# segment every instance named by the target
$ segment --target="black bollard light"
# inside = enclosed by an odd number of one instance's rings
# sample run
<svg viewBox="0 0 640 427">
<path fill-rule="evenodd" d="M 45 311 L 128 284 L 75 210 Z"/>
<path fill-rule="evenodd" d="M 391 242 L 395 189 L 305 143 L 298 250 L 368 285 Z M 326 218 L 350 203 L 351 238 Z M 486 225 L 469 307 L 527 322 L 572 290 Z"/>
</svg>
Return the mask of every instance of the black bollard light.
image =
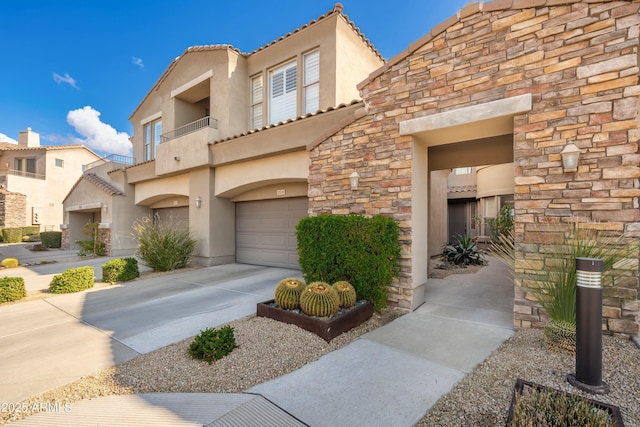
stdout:
<svg viewBox="0 0 640 427">
<path fill-rule="evenodd" d="M 602 282 L 603 260 L 595 258 L 576 258 L 576 275 L 577 279 L 576 288 L 576 373 L 567 375 L 568 382 L 581 390 L 594 394 L 604 394 L 609 392 L 609 386 L 602 379 Z"/>
</svg>

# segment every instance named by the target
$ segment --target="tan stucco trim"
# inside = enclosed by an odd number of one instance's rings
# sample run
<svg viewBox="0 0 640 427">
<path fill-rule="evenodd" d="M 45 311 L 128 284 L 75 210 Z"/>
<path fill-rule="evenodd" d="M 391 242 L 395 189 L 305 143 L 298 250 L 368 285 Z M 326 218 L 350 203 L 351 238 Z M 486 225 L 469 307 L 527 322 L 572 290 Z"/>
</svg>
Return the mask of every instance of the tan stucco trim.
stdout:
<svg viewBox="0 0 640 427">
<path fill-rule="evenodd" d="M 517 96 L 456 109 L 404 121 L 399 124 L 400 135 L 412 135 L 429 146 L 441 145 L 450 143 L 491 137 L 513 133 L 513 119 L 515 115 L 526 113 L 532 109 L 532 94 L 524 94 Z"/>
<path fill-rule="evenodd" d="M 190 184 L 189 173 L 172 177 L 137 183 L 135 187 L 135 197 L 134 204 L 141 206 L 150 206 L 168 197 L 181 196 L 189 196 L 189 182 Z"/>
<path fill-rule="evenodd" d="M 213 76 L 213 70 L 208 70 L 208 71 L 195 78 L 173 90 L 169 93 L 172 98 L 177 96 L 189 89 L 209 79 Z"/>
<path fill-rule="evenodd" d="M 260 159 L 217 167 L 215 172 L 216 176 L 214 187 L 214 193 L 216 197 L 231 198 L 248 191 L 269 185 L 291 182 L 302 181 L 306 182 L 308 178 L 308 155 L 306 151 L 298 151 Z"/>
</svg>

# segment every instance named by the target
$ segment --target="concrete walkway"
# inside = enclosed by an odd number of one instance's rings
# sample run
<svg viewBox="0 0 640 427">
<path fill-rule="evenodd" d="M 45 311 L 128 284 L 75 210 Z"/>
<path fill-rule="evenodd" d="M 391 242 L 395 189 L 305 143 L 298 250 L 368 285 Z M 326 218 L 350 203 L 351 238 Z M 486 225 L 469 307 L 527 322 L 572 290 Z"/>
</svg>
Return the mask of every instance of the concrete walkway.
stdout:
<svg viewBox="0 0 640 427">
<path fill-rule="evenodd" d="M 251 388 L 244 394 L 158 394 L 109 397 L 74 403 L 69 412 L 57 411 L 38 414 L 13 424 L 35 426 L 70 425 L 161 425 L 258 426 L 307 425 L 314 426 L 413 426 L 435 402 L 512 334 L 513 286 L 503 265 L 495 259 L 474 275 L 456 275 L 428 281 L 424 304 L 419 309 L 365 335 L 299 370 Z M 252 270 L 234 286 L 232 277 L 214 284 L 202 284 L 204 276 L 212 277 L 224 272 L 220 266 L 175 275 L 173 283 L 182 288 L 196 282 L 202 288 L 224 288 L 247 296 L 228 303 L 246 309 L 232 309 L 228 316 L 214 315 L 206 325 L 227 323 L 235 315 L 255 313 L 255 301 L 270 297 L 275 276 L 291 272 L 276 269 Z M 128 351 L 110 350 L 112 359 L 116 353 L 129 358 L 127 351 L 144 352 L 165 344 L 157 341 L 167 333 L 146 335 L 149 324 L 132 329 L 123 318 L 139 309 L 135 303 L 130 307 L 117 307 L 96 295 L 95 302 L 81 304 L 91 325 L 97 324 Z M 169 285 L 156 308 L 165 311 L 177 305 L 197 303 L 197 299 L 172 304 L 181 294 Z M 75 316 L 80 306 L 78 302 L 64 300 L 54 305 Z M 257 284 L 267 271 L 272 272 L 269 285 L 262 287 Z M 173 330 L 184 322 L 176 315 L 166 330 Z M 0 349 L 6 349 L 4 334 L 0 333 Z M 0 307 L 0 325 L 4 325 L 4 307 Z M 235 265 L 235 269 L 262 269 L 257 267 Z M 199 319 L 191 324 L 202 328 L 204 319 Z M 160 313 L 145 311 L 151 319 Z M 100 314 L 96 312 L 106 303 L 106 310 Z M 0 350 L 0 361 L 5 358 Z"/>
</svg>

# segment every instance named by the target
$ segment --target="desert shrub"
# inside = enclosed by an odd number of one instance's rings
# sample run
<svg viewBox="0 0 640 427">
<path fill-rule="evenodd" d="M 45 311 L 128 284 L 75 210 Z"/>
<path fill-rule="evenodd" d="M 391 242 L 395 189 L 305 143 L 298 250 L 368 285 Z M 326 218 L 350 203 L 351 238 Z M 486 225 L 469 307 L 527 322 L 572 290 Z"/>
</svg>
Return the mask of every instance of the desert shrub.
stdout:
<svg viewBox="0 0 640 427">
<path fill-rule="evenodd" d="M 19 300 L 26 296 L 26 291 L 24 283 L 24 279 L 20 277 L 4 277 L 0 279 L 0 303 L 15 301 Z"/>
<path fill-rule="evenodd" d="M 14 228 L 5 228 L 2 230 L 3 238 L 4 243 L 18 243 L 22 242 L 23 233 L 22 232 L 22 228 L 16 227 Z"/>
<path fill-rule="evenodd" d="M 102 265 L 102 280 L 105 282 L 111 282 L 111 283 L 131 280 L 140 277 L 137 260 L 134 258 L 129 257 L 127 258 L 117 258 L 109 261 Z"/>
<path fill-rule="evenodd" d="M 78 256 L 104 256 L 106 253 L 105 232 L 101 230 L 98 222 L 86 223 L 82 231 L 88 238 L 84 240 L 79 240 L 75 242 L 79 247 Z"/>
<path fill-rule="evenodd" d="M 46 231 L 40 233 L 40 240 L 42 245 L 47 248 L 60 248 L 62 245 L 62 232 L 58 231 Z"/>
<path fill-rule="evenodd" d="M 227 325 L 219 329 L 212 328 L 208 328 L 195 337 L 190 346 L 189 351 L 192 357 L 208 362 L 210 365 L 213 361 L 218 360 L 231 353 L 237 346 L 234 334 L 234 330 L 231 326 Z"/>
<path fill-rule="evenodd" d="M 398 275 L 400 270 L 399 260 L 400 256 L 399 229 L 395 221 L 381 216 L 367 217 L 360 215 L 321 215 L 321 216 L 302 218 L 296 227 L 299 261 L 306 283 L 320 282 L 333 283 L 344 280 L 350 282 L 356 290 L 358 297 L 372 302 L 377 311 L 386 306 L 388 287 Z"/>
<path fill-rule="evenodd" d="M 24 235 L 22 239 L 23 242 L 40 242 L 40 238 L 39 234 L 34 234 L 32 235 Z"/>
<path fill-rule="evenodd" d="M 135 236 L 139 242 L 136 254 L 144 264 L 156 271 L 168 271 L 186 267 L 189 263 L 197 242 L 193 237 L 187 225 L 176 221 L 172 218 L 165 222 L 155 223 L 152 217 L 148 216 L 135 222 L 133 226 Z"/>
<path fill-rule="evenodd" d="M 511 426 L 517 427 L 540 426 L 578 426 L 603 427 L 616 425 L 607 411 L 599 409 L 587 400 L 580 397 L 566 394 L 560 391 L 550 389 L 542 390 L 536 390 L 529 388 L 524 388 L 522 395 L 517 395 Z"/>
<path fill-rule="evenodd" d="M 23 236 L 34 236 L 39 234 L 40 232 L 40 226 L 35 225 L 37 226 L 29 226 L 21 227 Z"/>
<path fill-rule="evenodd" d="M 49 289 L 50 293 L 72 293 L 92 288 L 95 284 L 94 275 L 94 269 L 88 265 L 83 267 L 79 267 L 67 269 L 62 273 L 54 276 L 50 284 Z"/>
<path fill-rule="evenodd" d="M 0 266 L 7 268 L 15 268 L 19 266 L 20 265 L 18 259 L 14 258 L 5 258 L 0 262 Z"/>
<path fill-rule="evenodd" d="M 457 234 L 456 235 L 457 242 L 452 245 L 444 245 L 442 250 L 441 259 L 460 266 L 477 265 L 482 265 L 486 262 L 483 254 L 478 250 L 477 243 L 470 236 L 465 234 L 464 236 Z"/>
</svg>

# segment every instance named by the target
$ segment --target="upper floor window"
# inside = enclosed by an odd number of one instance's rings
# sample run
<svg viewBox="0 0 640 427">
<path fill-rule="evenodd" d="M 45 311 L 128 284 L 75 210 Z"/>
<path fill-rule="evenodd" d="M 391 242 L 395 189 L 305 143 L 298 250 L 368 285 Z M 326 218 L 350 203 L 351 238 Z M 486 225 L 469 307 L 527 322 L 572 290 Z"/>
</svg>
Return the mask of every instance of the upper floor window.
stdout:
<svg viewBox="0 0 640 427">
<path fill-rule="evenodd" d="M 63 168 L 64 166 L 64 160 L 62 159 L 56 158 L 55 161 L 55 166 L 58 167 Z"/>
<path fill-rule="evenodd" d="M 251 123 L 252 129 L 259 128 L 263 126 L 263 87 L 262 76 L 258 76 L 251 79 Z"/>
<path fill-rule="evenodd" d="M 455 175 L 465 175 L 472 174 L 473 170 L 472 167 L 462 167 L 458 168 L 455 168 L 453 171 Z"/>
<path fill-rule="evenodd" d="M 320 69 L 319 64 L 319 50 L 316 50 L 304 55 L 303 60 L 304 67 L 303 88 L 304 95 L 303 98 L 303 114 L 314 113 L 319 109 L 319 74 Z"/>
<path fill-rule="evenodd" d="M 28 176 L 35 176 L 36 172 L 36 158 L 14 158 L 14 170 L 17 175 Z"/>
<path fill-rule="evenodd" d="M 144 161 L 155 159 L 156 147 L 160 144 L 162 131 L 162 120 L 156 120 L 151 122 L 150 122 L 143 125 L 144 144 Z"/>
<path fill-rule="evenodd" d="M 270 86 L 270 103 L 269 108 L 270 118 L 270 123 L 277 123 L 295 117 L 297 112 L 297 67 L 295 61 L 274 69 L 270 74 L 269 82 Z"/>
</svg>

